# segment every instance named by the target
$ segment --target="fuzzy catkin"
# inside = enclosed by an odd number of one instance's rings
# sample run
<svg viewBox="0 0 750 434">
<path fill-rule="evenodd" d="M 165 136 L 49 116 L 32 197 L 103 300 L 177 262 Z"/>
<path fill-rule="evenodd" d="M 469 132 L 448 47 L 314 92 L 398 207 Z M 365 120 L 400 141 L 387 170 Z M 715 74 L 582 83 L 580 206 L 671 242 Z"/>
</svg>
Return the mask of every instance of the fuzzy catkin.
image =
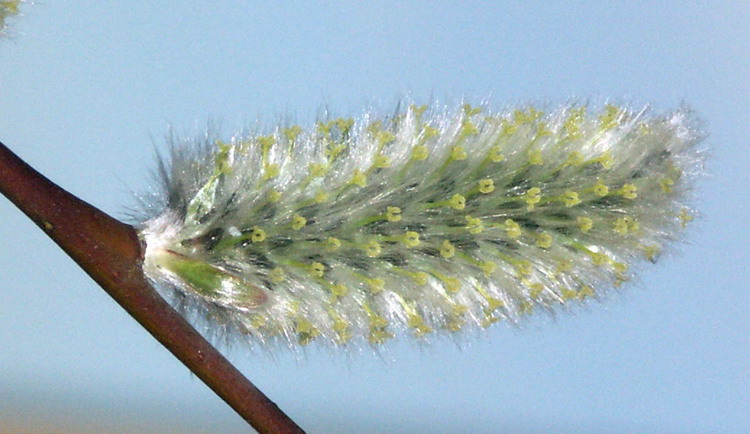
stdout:
<svg viewBox="0 0 750 434">
<path fill-rule="evenodd" d="M 685 203 L 693 176 L 700 171 L 702 155 L 697 146 L 702 136 L 691 113 L 684 109 L 660 115 L 609 105 L 594 110 L 584 105 L 565 105 L 546 114 L 532 107 L 495 113 L 466 104 L 455 109 L 410 106 L 391 117 L 323 120 L 308 130 L 295 125 L 279 126 L 266 136 L 238 135 L 225 142 L 213 137 L 173 142 L 169 158 L 161 163 L 162 192 L 151 216 L 141 224 L 140 234 L 146 245 L 144 268 L 151 281 L 168 290 L 183 307 L 201 312 L 217 329 L 233 329 L 250 342 L 304 345 L 316 339 L 342 345 L 352 341 L 380 344 L 399 333 L 422 337 L 435 333 L 451 334 L 467 328 L 486 327 L 498 321 L 515 322 L 537 310 L 552 311 L 561 305 L 594 298 L 629 279 L 630 265 L 646 259 L 655 262 L 663 245 L 674 239 L 692 216 Z"/>
</svg>

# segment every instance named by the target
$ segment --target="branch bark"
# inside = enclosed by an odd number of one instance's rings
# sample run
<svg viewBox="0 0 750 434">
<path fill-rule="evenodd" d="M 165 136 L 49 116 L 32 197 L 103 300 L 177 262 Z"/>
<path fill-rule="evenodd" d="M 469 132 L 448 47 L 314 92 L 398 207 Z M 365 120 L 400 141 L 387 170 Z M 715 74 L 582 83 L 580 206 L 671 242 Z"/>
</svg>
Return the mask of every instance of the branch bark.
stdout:
<svg viewBox="0 0 750 434">
<path fill-rule="evenodd" d="M 23 212 L 55 242 L 121 306 L 154 337 L 259 432 L 288 433 L 304 432 L 295 423 L 246 378 L 157 293 L 146 280 L 142 270 L 142 246 L 134 228 L 113 218 L 59 187 L 23 161 L 0 142 L 0 191 Z"/>
</svg>

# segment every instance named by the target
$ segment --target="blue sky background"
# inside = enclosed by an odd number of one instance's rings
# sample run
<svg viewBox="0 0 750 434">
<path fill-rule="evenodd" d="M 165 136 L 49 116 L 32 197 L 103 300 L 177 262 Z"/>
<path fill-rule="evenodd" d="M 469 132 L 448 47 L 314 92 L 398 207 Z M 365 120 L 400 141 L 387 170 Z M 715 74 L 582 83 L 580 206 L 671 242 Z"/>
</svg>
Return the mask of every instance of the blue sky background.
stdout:
<svg viewBox="0 0 750 434">
<path fill-rule="evenodd" d="M 595 1 L 503 2 L 445 1 L 315 2 L 187 1 L 46 1 L 26 6 L 0 47 L 0 139 L 49 178 L 105 211 L 121 218 L 134 202 L 132 192 L 146 189 L 154 151 L 170 128 L 189 133 L 200 131 L 212 119 L 228 134 L 259 119 L 270 122 L 285 115 L 309 125 L 324 106 L 341 115 L 355 115 L 370 103 L 387 108 L 406 95 L 420 102 L 490 99 L 497 109 L 516 102 L 561 103 L 571 98 L 616 101 L 669 109 L 686 102 L 703 117 L 712 151 L 694 203 L 702 215 L 689 230 L 686 244 L 655 266 L 644 267 L 640 280 L 602 302 L 553 318 L 538 315 L 518 329 L 501 325 L 460 344 L 439 341 L 426 350 L 402 341 L 380 355 L 311 351 L 300 360 L 295 354 L 250 355 L 238 350 L 229 354 L 247 376 L 310 432 L 547 432 L 748 432 L 750 428 L 750 333 L 748 281 L 750 234 L 750 152 L 750 3 L 737 1 Z M 0 430 L 33 426 L 54 430 L 242 432 L 243 422 L 140 327 L 4 198 L 0 203 Z"/>
</svg>

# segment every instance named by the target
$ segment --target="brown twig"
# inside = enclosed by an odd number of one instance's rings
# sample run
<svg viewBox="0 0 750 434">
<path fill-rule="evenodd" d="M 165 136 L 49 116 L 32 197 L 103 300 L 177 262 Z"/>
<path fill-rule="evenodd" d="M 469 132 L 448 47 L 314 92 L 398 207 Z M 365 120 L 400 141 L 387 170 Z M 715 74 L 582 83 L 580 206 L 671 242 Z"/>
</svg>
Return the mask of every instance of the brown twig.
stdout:
<svg viewBox="0 0 750 434">
<path fill-rule="evenodd" d="M 118 303 L 138 322 L 242 417 L 260 432 L 303 432 L 298 426 L 246 378 L 161 297 L 146 280 L 141 268 L 142 254 L 140 241 L 134 228 L 111 217 L 59 187 L 24 162 L 0 142 L 0 191 L 43 230 L 53 240 Z"/>
</svg>

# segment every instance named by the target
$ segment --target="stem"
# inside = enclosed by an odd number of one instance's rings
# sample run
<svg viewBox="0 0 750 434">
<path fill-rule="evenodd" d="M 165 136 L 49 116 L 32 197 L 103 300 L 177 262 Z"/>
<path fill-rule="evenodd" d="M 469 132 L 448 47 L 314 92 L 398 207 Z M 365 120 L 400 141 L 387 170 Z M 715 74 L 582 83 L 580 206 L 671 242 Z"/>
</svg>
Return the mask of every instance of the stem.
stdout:
<svg viewBox="0 0 750 434">
<path fill-rule="evenodd" d="M 142 256 L 141 243 L 134 228 L 111 217 L 59 187 L 24 162 L 0 142 L 0 191 L 22 211 L 56 243 L 119 304 L 139 323 L 187 367 L 259 432 L 299 433 L 301 429 L 245 377 L 156 292 L 147 281 L 141 268 Z"/>
</svg>

